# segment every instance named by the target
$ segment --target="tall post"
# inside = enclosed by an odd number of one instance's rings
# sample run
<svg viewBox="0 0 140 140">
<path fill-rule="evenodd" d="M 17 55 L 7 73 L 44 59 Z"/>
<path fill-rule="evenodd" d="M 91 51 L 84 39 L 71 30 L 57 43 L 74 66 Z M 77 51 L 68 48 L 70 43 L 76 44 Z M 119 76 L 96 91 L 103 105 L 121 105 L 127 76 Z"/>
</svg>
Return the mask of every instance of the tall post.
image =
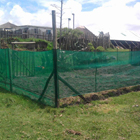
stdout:
<svg viewBox="0 0 140 140">
<path fill-rule="evenodd" d="M 1 48 L 1 34 L 2 30 L 0 28 L 0 50 Z"/>
<path fill-rule="evenodd" d="M 70 22 L 71 18 L 68 18 L 68 28 L 70 28 Z"/>
<path fill-rule="evenodd" d="M 94 80 L 95 84 L 95 92 L 97 92 L 97 66 L 96 67 L 95 70 L 95 82 Z M 96 51 L 94 52 L 95 60 L 95 65 L 98 65 L 97 64 L 96 59 Z"/>
<path fill-rule="evenodd" d="M 60 38 L 59 47 L 61 50 L 61 42 L 62 30 L 62 19 L 63 7 L 63 0 L 61 0 L 61 7 L 60 20 Z"/>
<path fill-rule="evenodd" d="M 27 34 L 27 38 L 30 38 L 29 34 L 30 35 L 29 29 L 28 27 Z"/>
<path fill-rule="evenodd" d="M 12 84 L 13 86 L 12 79 L 12 64 L 11 59 L 12 61 L 11 56 L 11 52 L 9 48 L 8 49 L 8 55 L 9 67 L 9 71 L 10 85 L 10 91 L 13 92 L 13 91 Z"/>
<path fill-rule="evenodd" d="M 97 66 L 95 69 L 95 92 L 97 92 Z"/>
<path fill-rule="evenodd" d="M 117 49 L 117 63 L 118 61 L 118 47 Z"/>
<path fill-rule="evenodd" d="M 129 46 L 130 49 L 131 47 L 131 64 L 132 62 L 132 50 L 133 52 L 132 46 Z"/>
<path fill-rule="evenodd" d="M 53 31 L 53 55 L 54 69 L 54 78 L 55 92 L 55 107 L 59 107 L 59 103 L 58 99 L 59 97 L 58 82 L 58 78 L 57 63 L 57 38 L 56 23 L 56 13 L 53 9 L 52 13 L 52 17 Z"/>
<path fill-rule="evenodd" d="M 74 12 L 73 14 L 72 12 L 73 18 L 73 28 L 74 30 L 74 26 L 75 20 L 74 22 L 75 16 Z"/>
</svg>

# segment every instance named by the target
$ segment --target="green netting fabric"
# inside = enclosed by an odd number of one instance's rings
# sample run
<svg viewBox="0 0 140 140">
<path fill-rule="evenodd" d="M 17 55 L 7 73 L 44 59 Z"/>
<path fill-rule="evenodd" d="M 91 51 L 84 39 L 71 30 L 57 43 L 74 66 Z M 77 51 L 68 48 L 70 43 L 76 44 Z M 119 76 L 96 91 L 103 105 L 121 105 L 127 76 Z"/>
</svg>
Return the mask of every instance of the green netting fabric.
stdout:
<svg viewBox="0 0 140 140">
<path fill-rule="evenodd" d="M 87 52 L 67 51 L 58 51 L 58 75 L 62 78 L 81 94 L 96 92 L 105 90 L 114 89 L 127 86 L 136 85 L 140 84 L 140 53 L 139 51 L 135 52 Z M 61 83 L 59 86 L 60 91 L 59 92 L 59 97 L 61 98 L 79 95 L 71 91 L 67 90 L 68 91 L 65 90 L 66 86 L 63 82 L 63 86 Z"/>
<path fill-rule="evenodd" d="M 9 69 L 9 63 L 8 54 L 8 50 L 6 49 L 0 49 L 0 87 L 2 87 L 8 90 L 10 90 L 10 84 Z"/>
<path fill-rule="evenodd" d="M 55 97 L 54 90 L 54 83 L 52 82 L 51 81 L 54 81 L 53 77 L 50 79 L 50 83 L 46 90 L 45 90 L 43 94 L 44 87 L 45 89 L 46 82 L 53 71 L 53 51 L 35 52 L 23 51 L 19 51 L 9 50 L 11 62 L 11 67 L 10 72 L 11 70 L 12 84 L 13 92 L 15 92 L 19 94 L 23 94 L 30 97 L 31 98 L 37 100 L 40 98 L 41 101 L 49 105 L 54 106 Z M 8 53 L 8 49 L 3 49 L 5 50 L 0 50 L 0 65 L 0 86 L 9 90 L 10 85 L 9 68 Z"/>
<path fill-rule="evenodd" d="M 134 52 L 89 52 L 69 51 L 57 50 L 57 65 L 59 84 L 58 92 L 59 94 L 59 98 L 64 98 L 66 97 L 95 92 L 112 89 L 140 84 L 140 51 Z M 12 86 L 13 91 L 19 94 L 23 94 L 33 99 L 38 100 L 47 104 L 48 105 L 55 106 L 55 99 L 54 70 L 53 55 L 53 51 L 34 52 L 24 51 L 16 51 L 8 49 L 0 49 L 0 86 L 10 91 Z"/>
</svg>

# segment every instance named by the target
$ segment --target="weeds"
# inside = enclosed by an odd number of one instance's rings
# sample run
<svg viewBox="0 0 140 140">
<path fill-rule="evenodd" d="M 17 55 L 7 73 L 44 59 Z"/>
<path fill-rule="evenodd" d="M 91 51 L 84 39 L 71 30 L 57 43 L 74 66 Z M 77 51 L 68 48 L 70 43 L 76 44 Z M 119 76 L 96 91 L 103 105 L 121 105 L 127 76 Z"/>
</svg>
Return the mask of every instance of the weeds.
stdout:
<svg viewBox="0 0 140 140">
<path fill-rule="evenodd" d="M 98 140 L 121 140 L 125 139 L 129 140 L 130 139 L 139 140 L 140 136 L 140 92 L 133 92 L 116 97 L 107 98 L 103 100 L 99 100 L 93 101 L 87 104 L 78 104 L 71 106 L 67 105 L 67 107 L 61 108 L 53 108 L 46 106 L 42 107 L 37 103 L 32 101 L 27 98 L 23 98 L 23 96 L 19 96 L 8 92 L 2 89 L 1 88 L 0 97 L 0 139 L 5 140 L 10 139 L 19 140 L 23 139 L 34 140 L 67 140 L 67 139 L 71 140 L 75 139 L 80 140 L 89 140 L 93 139 Z"/>
</svg>

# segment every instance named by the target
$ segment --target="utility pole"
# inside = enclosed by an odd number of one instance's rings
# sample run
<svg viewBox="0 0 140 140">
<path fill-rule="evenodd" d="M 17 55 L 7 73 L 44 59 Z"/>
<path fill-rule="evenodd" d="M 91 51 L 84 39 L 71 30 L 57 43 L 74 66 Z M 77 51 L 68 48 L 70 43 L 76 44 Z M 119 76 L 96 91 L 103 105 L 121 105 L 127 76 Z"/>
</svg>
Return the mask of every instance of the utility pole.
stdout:
<svg viewBox="0 0 140 140">
<path fill-rule="evenodd" d="M 70 28 L 70 25 L 69 25 L 71 18 L 68 18 L 68 28 Z"/>
<path fill-rule="evenodd" d="M 60 22 L 60 44 L 59 48 L 61 49 L 61 42 L 62 30 L 62 19 L 63 7 L 63 0 L 61 0 L 61 9 Z"/>
<path fill-rule="evenodd" d="M 57 4 L 52 4 L 51 6 L 56 8 L 60 13 L 59 12 L 60 16 L 60 34 L 59 39 L 60 37 L 59 47 L 61 50 L 61 44 L 62 30 L 62 21 L 63 17 L 62 19 L 63 13 L 63 0 L 60 0 L 61 4 L 61 6 L 55 5 Z"/>
<path fill-rule="evenodd" d="M 0 28 L 0 50 L 1 48 L 1 34 L 2 30 Z"/>
<path fill-rule="evenodd" d="M 58 102 L 59 94 L 58 82 L 58 78 L 57 63 L 57 37 L 56 22 L 56 13 L 53 9 L 52 14 L 52 18 L 53 32 L 53 57 L 54 71 L 54 79 L 55 93 L 55 107 L 59 107 L 59 100 Z"/>
<path fill-rule="evenodd" d="M 73 17 L 73 30 L 74 28 L 74 21 L 75 15 L 76 14 L 72 13 Z"/>
</svg>

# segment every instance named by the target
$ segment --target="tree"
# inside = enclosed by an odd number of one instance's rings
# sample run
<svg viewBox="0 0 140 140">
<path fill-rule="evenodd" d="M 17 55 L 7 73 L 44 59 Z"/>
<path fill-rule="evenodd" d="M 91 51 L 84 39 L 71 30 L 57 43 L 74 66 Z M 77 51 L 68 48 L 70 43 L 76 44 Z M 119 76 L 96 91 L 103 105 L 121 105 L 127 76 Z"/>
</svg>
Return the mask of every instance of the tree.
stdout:
<svg viewBox="0 0 140 140">
<path fill-rule="evenodd" d="M 67 28 L 63 28 L 62 31 L 61 37 L 64 37 L 69 36 L 70 38 L 70 36 L 74 38 L 78 38 L 77 39 L 84 33 L 77 29 L 72 30 L 74 29 Z M 58 38 L 60 38 L 60 32 L 58 32 Z"/>
<path fill-rule="evenodd" d="M 76 47 L 78 48 L 79 42 L 79 40 L 81 36 L 81 35 L 84 33 L 77 29 L 72 30 L 74 29 L 64 28 L 62 29 L 61 38 L 60 36 L 60 32 L 58 32 L 58 37 L 59 39 L 58 40 L 59 46 L 61 41 L 61 49 L 68 50 L 77 50 Z"/>
</svg>

